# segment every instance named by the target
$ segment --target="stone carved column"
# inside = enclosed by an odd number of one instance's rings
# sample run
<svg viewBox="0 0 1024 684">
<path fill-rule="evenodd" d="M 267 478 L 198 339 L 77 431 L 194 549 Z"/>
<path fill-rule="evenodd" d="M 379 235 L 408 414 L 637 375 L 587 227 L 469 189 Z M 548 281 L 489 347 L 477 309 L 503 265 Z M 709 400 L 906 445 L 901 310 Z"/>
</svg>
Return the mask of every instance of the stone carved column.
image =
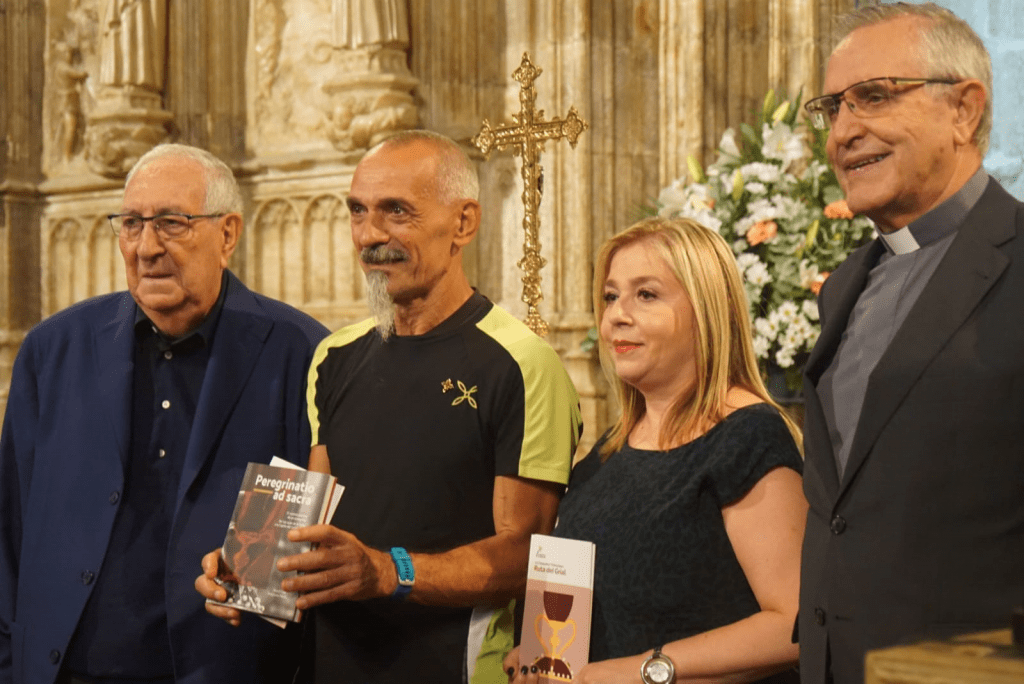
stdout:
<svg viewBox="0 0 1024 684">
<path fill-rule="evenodd" d="M 771 39 L 768 65 L 769 81 L 779 86 L 787 96 L 794 97 L 802 91 L 804 101 L 820 92 L 821 73 L 823 65 L 820 60 L 817 39 L 820 34 L 817 7 L 818 0 L 770 0 L 769 14 Z"/>
<path fill-rule="evenodd" d="M 687 2 L 663 1 L 659 3 L 659 66 L 661 133 L 659 161 L 659 182 L 662 187 L 686 173 L 686 155 L 703 147 L 705 135 L 703 114 L 705 105 L 704 78 L 705 32 L 705 0 L 691 0 Z"/>
<path fill-rule="evenodd" d="M 407 0 L 332 0 L 333 30 L 330 43 L 318 48 L 330 63 L 333 73 L 323 84 L 323 90 L 331 99 L 331 108 L 326 120 L 326 132 L 337 149 L 344 152 L 368 148 L 396 131 L 415 128 L 420 118 L 412 93 L 418 82 L 408 69 L 409 23 Z"/>
<path fill-rule="evenodd" d="M 86 157 L 91 169 L 98 174 L 109 177 L 123 177 L 140 156 L 167 137 L 167 127 L 173 116 L 163 108 L 163 96 L 167 31 L 167 0 L 104 0 L 100 24 L 100 86 L 95 107 L 88 117 L 88 126 L 85 137 Z"/>
<path fill-rule="evenodd" d="M 662 0 L 659 4 L 659 76 L 661 95 L 660 181 L 664 185 L 687 174 L 686 156 L 693 153 L 702 163 L 713 157 L 723 130 L 751 120 L 769 88 L 793 98 L 802 87 L 805 100 L 820 90 L 821 74 L 831 48 L 829 36 L 835 16 L 853 8 L 857 0 Z"/>
<path fill-rule="evenodd" d="M 100 82 L 105 85 L 119 86 L 134 85 L 158 94 L 162 89 L 163 81 L 167 10 L 166 0 L 106 0 L 102 25 L 102 45 L 100 75 Z"/>
<path fill-rule="evenodd" d="M 44 80 L 45 6 L 33 0 L 11 0 L 0 3 L 0 411 L 5 410 L 11 371 L 15 356 L 27 330 L 39 320 L 40 298 L 38 276 L 39 244 L 39 227 L 44 199 L 39 191 L 43 131 L 41 94 Z"/>
</svg>

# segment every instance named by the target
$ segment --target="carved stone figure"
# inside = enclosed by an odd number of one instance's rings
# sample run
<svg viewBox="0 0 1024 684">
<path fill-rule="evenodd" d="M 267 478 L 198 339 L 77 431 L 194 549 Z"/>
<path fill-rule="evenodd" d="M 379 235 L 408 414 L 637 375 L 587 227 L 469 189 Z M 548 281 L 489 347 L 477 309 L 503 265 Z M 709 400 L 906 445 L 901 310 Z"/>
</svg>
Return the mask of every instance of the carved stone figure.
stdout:
<svg viewBox="0 0 1024 684">
<path fill-rule="evenodd" d="M 100 83 L 107 85 L 135 85 L 158 91 L 162 90 L 163 82 L 167 20 L 167 0 L 106 0 L 103 17 Z"/>
<path fill-rule="evenodd" d="M 358 48 L 370 45 L 382 45 L 405 49 L 409 44 L 408 9 L 406 0 L 333 0 L 333 11 L 335 23 L 335 42 L 339 47 Z"/>
<path fill-rule="evenodd" d="M 321 86 L 333 101 L 330 111 L 324 113 L 324 129 L 336 149 L 346 152 L 371 146 L 394 132 L 415 127 L 418 122 L 418 111 L 411 93 L 418 83 L 407 67 L 409 40 L 408 9 L 407 0 L 333 0 L 334 27 L 333 44 L 329 46 L 331 63 L 336 74 Z"/>
<path fill-rule="evenodd" d="M 89 113 L 84 143 L 87 163 L 94 172 L 109 177 L 122 177 L 140 156 L 156 144 L 166 139 L 172 116 L 162 104 L 167 36 L 167 0 L 104 0 L 101 26 L 100 87 L 95 106 Z"/>
<path fill-rule="evenodd" d="M 352 97 L 337 98 L 333 112 L 325 117 L 327 134 L 337 150 L 344 151 L 369 148 L 379 142 L 395 131 L 415 128 L 418 122 L 418 111 L 401 93 L 386 93 L 374 99 L 364 99 L 358 100 Z"/>
<path fill-rule="evenodd" d="M 99 26 L 97 14 L 94 7 L 85 4 L 80 0 L 71 0 L 66 16 L 68 22 L 64 29 L 63 40 L 67 44 L 80 55 L 82 63 L 86 63 L 89 59 L 96 54 L 96 43 L 98 38 Z"/>
<path fill-rule="evenodd" d="M 82 116 L 81 91 L 81 84 L 88 76 L 88 72 L 76 65 L 76 51 L 65 42 L 60 41 L 54 44 L 53 90 L 58 118 L 56 139 L 61 157 L 65 162 L 72 158 L 79 142 Z"/>
</svg>

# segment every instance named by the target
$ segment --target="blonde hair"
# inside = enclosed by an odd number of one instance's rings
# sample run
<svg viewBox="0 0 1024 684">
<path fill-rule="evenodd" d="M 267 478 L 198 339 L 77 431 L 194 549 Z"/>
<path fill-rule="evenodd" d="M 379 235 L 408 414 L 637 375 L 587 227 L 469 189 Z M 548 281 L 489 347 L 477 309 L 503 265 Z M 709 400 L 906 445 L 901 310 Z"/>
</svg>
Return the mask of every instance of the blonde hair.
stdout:
<svg viewBox="0 0 1024 684">
<path fill-rule="evenodd" d="M 671 448 L 693 430 L 722 421 L 726 395 L 731 387 L 743 388 L 780 411 L 798 446 L 802 443 L 801 431 L 769 394 L 760 375 L 753 348 L 747 298 L 730 248 L 719 234 L 690 219 L 653 217 L 642 220 L 606 241 L 596 257 L 593 287 L 593 301 L 596 324 L 599 328 L 606 308 L 604 289 L 612 258 L 622 247 L 641 242 L 650 246 L 664 261 L 688 295 L 694 312 L 696 373 L 694 387 L 675 399 L 662 426 L 658 440 L 660 448 Z M 616 373 L 606 345 L 599 344 L 602 367 L 618 398 L 621 414 L 601 449 L 602 459 L 622 448 L 647 409 L 641 391 L 623 381 Z"/>
<path fill-rule="evenodd" d="M 975 79 L 983 83 L 986 93 L 985 106 L 973 140 L 983 157 L 988 148 L 993 119 L 993 76 L 990 56 L 983 42 L 969 24 L 949 10 L 930 2 L 919 4 L 898 2 L 889 4 L 864 6 L 837 19 L 837 47 L 856 29 L 908 17 L 919 20 L 917 56 L 926 72 L 908 76 L 946 79 Z M 907 76 L 906 74 L 880 74 L 880 76 Z"/>
</svg>

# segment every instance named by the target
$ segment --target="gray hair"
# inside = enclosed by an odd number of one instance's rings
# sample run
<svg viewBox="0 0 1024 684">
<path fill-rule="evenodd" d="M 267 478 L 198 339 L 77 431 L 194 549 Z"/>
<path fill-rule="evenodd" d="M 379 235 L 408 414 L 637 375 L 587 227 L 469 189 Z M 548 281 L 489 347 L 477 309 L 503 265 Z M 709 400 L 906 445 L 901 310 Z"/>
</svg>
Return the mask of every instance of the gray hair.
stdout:
<svg viewBox="0 0 1024 684">
<path fill-rule="evenodd" d="M 897 2 L 890 4 L 864 6 L 841 17 L 837 21 L 838 30 L 836 43 L 837 49 L 854 30 L 906 17 L 918 18 L 921 22 L 919 33 L 919 58 L 929 73 L 908 75 L 942 79 L 977 79 L 983 83 L 986 93 L 986 101 L 980 122 L 974 134 L 974 142 L 983 157 L 988 147 L 993 118 L 992 98 L 993 80 L 990 56 L 981 39 L 965 21 L 950 11 L 931 2 L 920 4 Z M 907 76 L 903 74 L 884 74 L 888 76 Z"/>
<path fill-rule="evenodd" d="M 229 213 L 243 213 L 243 203 L 241 191 L 232 171 L 224 162 L 208 151 L 195 147 L 181 144 L 167 143 L 156 146 L 141 156 L 126 176 L 126 186 L 138 171 L 156 160 L 164 158 L 183 158 L 195 161 L 201 165 L 204 171 L 205 193 L 203 212 L 208 214 Z"/>
<path fill-rule="evenodd" d="M 433 146 L 437 152 L 438 166 L 438 174 L 436 180 L 436 187 L 439 201 L 446 204 L 465 199 L 479 201 L 479 183 L 476 167 L 460 145 L 446 136 L 432 131 L 422 130 L 410 130 L 397 133 L 387 138 L 370 149 L 365 156 L 368 157 L 381 149 L 400 147 L 416 142 L 424 142 Z"/>
</svg>

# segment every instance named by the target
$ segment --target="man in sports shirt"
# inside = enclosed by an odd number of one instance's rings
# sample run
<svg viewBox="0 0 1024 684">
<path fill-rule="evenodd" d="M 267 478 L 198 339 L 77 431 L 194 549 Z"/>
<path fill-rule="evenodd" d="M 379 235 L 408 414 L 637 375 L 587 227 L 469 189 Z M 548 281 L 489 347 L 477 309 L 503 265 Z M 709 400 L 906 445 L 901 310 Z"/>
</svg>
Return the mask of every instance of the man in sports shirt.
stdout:
<svg viewBox="0 0 1024 684">
<path fill-rule="evenodd" d="M 512 617 L 508 604 L 525 586 L 530 534 L 551 531 L 582 427 L 577 394 L 554 351 L 523 324 L 472 289 L 463 269 L 462 256 L 479 227 L 478 182 L 473 164 L 453 141 L 436 134 L 416 130 L 394 136 L 369 151 L 356 168 L 348 200 L 353 240 L 366 276 L 372 318 L 335 332 L 319 346 L 310 369 L 308 397 L 313 439 L 310 467 L 331 471 L 347 489 L 331 524 L 295 530 L 291 538 L 317 542 L 319 549 L 281 560 L 281 568 L 306 573 L 285 583 L 285 589 L 303 592 L 299 608 L 315 608 L 314 681 L 402 682 L 411 680 L 489 682 L 502 681 L 501 659 L 512 646 Z M 211 608 L 212 613 L 237 621 L 237 612 Z"/>
</svg>

